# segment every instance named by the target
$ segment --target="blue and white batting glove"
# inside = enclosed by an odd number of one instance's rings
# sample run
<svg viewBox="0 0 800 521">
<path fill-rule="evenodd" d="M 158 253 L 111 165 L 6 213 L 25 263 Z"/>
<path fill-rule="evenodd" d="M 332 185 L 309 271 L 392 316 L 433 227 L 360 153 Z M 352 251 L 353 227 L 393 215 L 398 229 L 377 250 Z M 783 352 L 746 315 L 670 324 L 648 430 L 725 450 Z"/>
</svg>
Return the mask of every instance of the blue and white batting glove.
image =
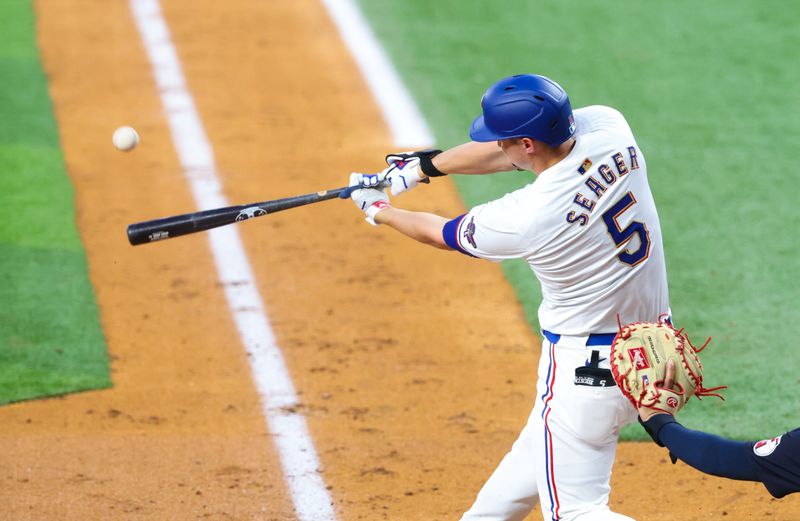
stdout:
<svg viewBox="0 0 800 521">
<path fill-rule="evenodd" d="M 390 207 L 389 198 L 385 191 L 385 188 L 363 188 L 365 189 L 354 190 L 351 194 L 351 198 L 359 209 L 365 212 L 367 222 L 374 226 L 378 224 L 374 220 L 375 215 L 381 211 Z M 359 186 L 357 185 L 376 186 L 379 184 L 381 179 L 373 183 L 372 178 L 378 178 L 381 174 L 369 174 L 351 173 L 349 186 Z"/>
<path fill-rule="evenodd" d="M 420 172 L 420 157 L 405 157 L 407 154 L 401 155 L 390 155 L 385 158 L 389 167 L 377 175 L 389 180 L 391 183 L 391 194 L 395 196 L 416 187 L 424 177 Z"/>
<path fill-rule="evenodd" d="M 360 176 L 360 178 L 357 184 L 361 184 L 366 187 L 375 188 L 385 179 L 385 174 L 384 176 L 383 172 L 376 174 L 352 174 Z M 354 185 L 353 184 L 351 175 L 351 182 L 350 186 Z"/>
</svg>

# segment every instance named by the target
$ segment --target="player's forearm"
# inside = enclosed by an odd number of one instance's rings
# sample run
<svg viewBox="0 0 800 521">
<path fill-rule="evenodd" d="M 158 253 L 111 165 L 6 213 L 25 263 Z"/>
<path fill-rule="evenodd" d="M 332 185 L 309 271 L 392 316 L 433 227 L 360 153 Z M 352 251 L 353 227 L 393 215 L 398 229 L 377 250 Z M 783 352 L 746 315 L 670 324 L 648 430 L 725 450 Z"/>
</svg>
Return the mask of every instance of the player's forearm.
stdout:
<svg viewBox="0 0 800 521">
<path fill-rule="evenodd" d="M 750 449 L 748 443 L 731 440 L 707 433 L 688 429 L 679 423 L 675 422 L 664 425 L 660 430 L 658 436 L 660 442 L 669 449 L 671 453 L 689 465 L 701 471 L 713 475 L 738 480 L 759 481 L 756 473 L 746 456 Z"/>
<path fill-rule="evenodd" d="M 443 240 L 442 231 L 444 224 L 449 220 L 433 214 L 420 212 L 413 212 L 391 207 L 379 212 L 374 218 L 376 223 L 387 225 L 407 236 L 422 243 L 443 249 L 450 249 Z"/>
<path fill-rule="evenodd" d="M 495 142 L 484 143 L 476 142 L 469 142 L 449 149 L 433 157 L 433 165 L 441 172 L 447 174 L 457 174 L 480 175 L 514 170 L 515 168 Z"/>
</svg>

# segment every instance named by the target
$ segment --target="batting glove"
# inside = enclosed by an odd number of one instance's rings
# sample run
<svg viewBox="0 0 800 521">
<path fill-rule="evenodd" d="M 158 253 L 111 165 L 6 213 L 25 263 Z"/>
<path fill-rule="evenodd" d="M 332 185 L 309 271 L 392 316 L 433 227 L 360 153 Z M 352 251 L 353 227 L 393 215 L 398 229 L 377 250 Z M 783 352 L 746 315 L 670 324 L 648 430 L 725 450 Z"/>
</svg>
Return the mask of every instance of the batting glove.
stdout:
<svg viewBox="0 0 800 521">
<path fill-rule="evenodd" d="M 374 226 L 378 224 L 374 220 L 375 215 L 386 208 L 390 207 L 389 198 L 385 191 L 385 188 L 362 188 L 364 189 L 354 190 L 351 194 L 351 198 L 359 209 L 363 211 L 366 215 L 366 220 Z M 369 186 L 376 186 L 381 182 L 374 180 L 380 177 L 380 174 L 367 174 L 351 173 L 349 186 L 356 186 L 360 185 Z"/>
<path fill-rule="evenodd" d="M 428 177 L 436 177 L 444 174 L 433 166 L 432 160 L 441 150 L 428 149 L 420 151 L 398 153 L 387 155 L 385 160 L 390 167 L 378 174 L 391 181 L 391 189 L 392 195 L 397 195 L 413 188 Z"/>
</svg>

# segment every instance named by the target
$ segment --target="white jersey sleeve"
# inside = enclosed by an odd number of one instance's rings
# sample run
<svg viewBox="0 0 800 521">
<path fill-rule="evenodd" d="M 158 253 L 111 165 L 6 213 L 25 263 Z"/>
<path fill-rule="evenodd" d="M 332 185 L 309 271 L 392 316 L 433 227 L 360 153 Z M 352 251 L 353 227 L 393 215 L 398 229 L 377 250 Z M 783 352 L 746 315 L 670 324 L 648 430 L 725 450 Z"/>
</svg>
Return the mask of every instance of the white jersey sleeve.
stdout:
<svg viewBox="0 0 800 521">
<path fill-rule="evenodd" d="M 530 237 L 515 211 L 514 193 L 502 198 L 473 208 L 469 212 L 446 223 L 443 233 L 444 240 L 450 247 L 468 255 L 496 262 L 526 256 L 532 247 Z"/>
</svg>

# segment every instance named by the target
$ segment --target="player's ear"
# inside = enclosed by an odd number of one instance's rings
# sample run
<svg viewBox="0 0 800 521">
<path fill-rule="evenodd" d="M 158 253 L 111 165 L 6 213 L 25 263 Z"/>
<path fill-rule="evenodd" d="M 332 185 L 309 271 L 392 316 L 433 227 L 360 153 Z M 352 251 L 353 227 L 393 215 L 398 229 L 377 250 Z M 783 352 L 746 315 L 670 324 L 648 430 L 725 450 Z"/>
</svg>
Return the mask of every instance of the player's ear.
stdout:
<svg viewBox="0 0 800 521">
<path fill-rule="evenodd" d="M 540 144 L 533 139 L 528 137 L 522 137 L 520 141 L 524 148 L 526 153 L 531 154 L 536 152 Z"/>
</svg>

